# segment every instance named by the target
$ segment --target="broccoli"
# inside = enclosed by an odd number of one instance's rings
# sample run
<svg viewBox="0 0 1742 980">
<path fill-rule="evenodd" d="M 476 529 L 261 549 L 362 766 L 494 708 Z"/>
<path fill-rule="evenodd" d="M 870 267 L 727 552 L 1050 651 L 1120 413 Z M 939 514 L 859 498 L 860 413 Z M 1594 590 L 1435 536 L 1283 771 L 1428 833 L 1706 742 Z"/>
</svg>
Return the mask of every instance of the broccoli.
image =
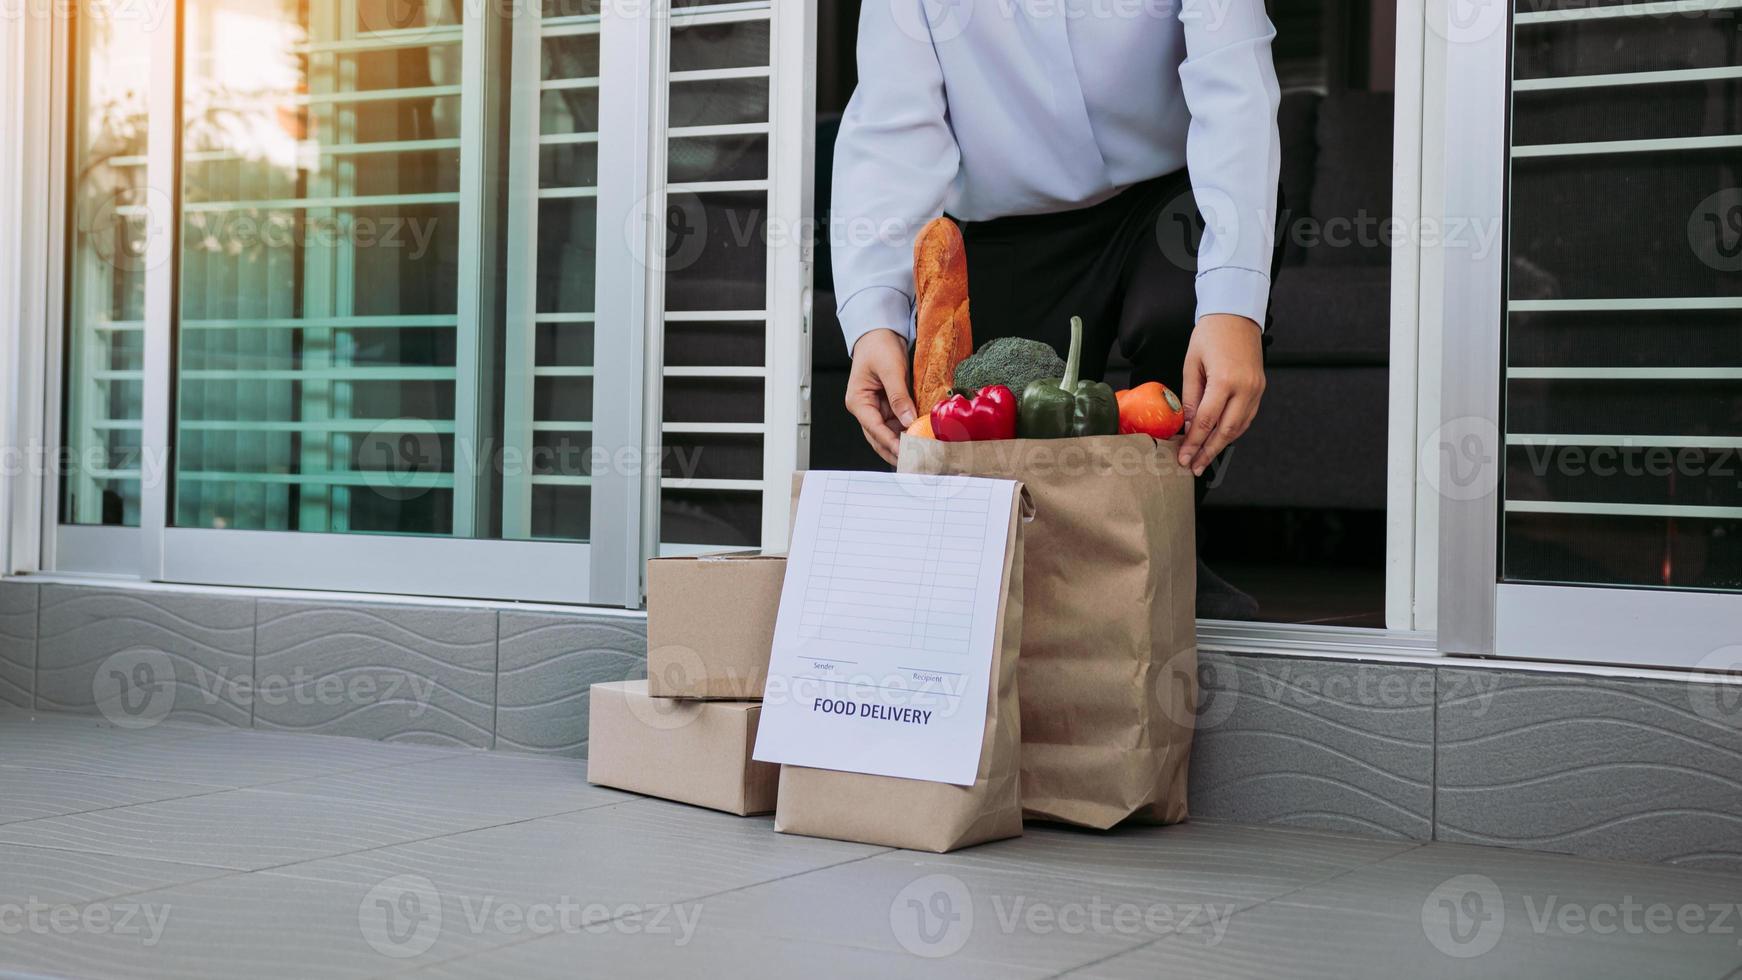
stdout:
<svg viewBox="0 0 1742 980">
<path fill-rule="evenodd" d="M 1063 377 L 1066 363 L 1051 346 L 1043 342 L 1016 337 L 995 338 L 981 346 L 978 351 L 958 364 L 953 377 L 954 388 L 975 392 L 984 387 L 1003 384 L 1019 395 L 1031 381 Z"/>
</svg>

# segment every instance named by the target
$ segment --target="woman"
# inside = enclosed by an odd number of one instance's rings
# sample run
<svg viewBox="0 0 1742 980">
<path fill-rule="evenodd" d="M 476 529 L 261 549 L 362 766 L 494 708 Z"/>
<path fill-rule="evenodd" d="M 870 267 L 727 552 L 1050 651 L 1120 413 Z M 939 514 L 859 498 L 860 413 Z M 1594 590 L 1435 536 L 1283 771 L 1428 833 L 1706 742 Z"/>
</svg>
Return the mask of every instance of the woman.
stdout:
<svg viewBox="0 0 1742 980">
<path fill-rule="evenodd" d="M 901 430 L 915 417 L 906 371 L 914 318 L 911 242 L 922 224 L 944 212 L 963 222 L 975 343 L 1012 333 L 1064 346 L 1071 314 L 1086 321 L 1084 374 L 1099 378 L 1115 340 L 1133 366 L 1133 384 L 1159 379 L 1181 394 L 1188 426 L 1178 459 L 1200 477 L 1252 421 L 1264 391 L 1263 335 L 1277 244 L 1279 141 L 1275 117 L 1280 94 L 1269 49 L 1275 32 L 1258 0 L 868 0 L 865 0 L 858 36 L 859 82 L 836 141 L 832 224 L 847 231 L 833 247 L 838 313 L 853 360 L 845 401 L 874 449 L 893 463 Z M 1200 568 L 1200 615 L 1237 618 L 1255 612 L 1250 600 Z"/>
</svg>

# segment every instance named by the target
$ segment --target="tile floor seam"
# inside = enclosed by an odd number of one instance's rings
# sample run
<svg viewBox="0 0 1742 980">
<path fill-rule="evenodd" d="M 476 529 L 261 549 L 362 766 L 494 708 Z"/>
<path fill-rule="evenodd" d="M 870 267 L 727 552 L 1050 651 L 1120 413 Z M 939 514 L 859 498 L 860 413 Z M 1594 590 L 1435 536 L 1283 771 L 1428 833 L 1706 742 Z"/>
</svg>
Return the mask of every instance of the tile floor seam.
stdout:
<svg viewBox="0 0 1742 980">
<path fill-rule="evenodd" d="M 1295 887 L 1277 895 L 1249 902 L 1231 912 L 1228 921 L 1231 926 L 1234 919 L 1261 907 L 1281 900 L 1308 888 L 1317 887 L 1375 866 L 1383 862 L 1421 848 L 1427 842 L 1412 842 L 1410 846 L 1393 854 L 1352 867 Z M 1073 966 L 1049 977 L 1045 980 L 1055 980 L 1068 974 L 1087 969 L 1121 956 L 1131 954 L 1177 937 L 1179 933 L 1171 931 L 1124 950 L 1118 951 L 1091 961 Z"/>
<path fill-rule="evenodd" d="M 453 836 L 490 830 L 591 809 L 599 809 L 637 801 L 627 799 L 553 814 L 511 820 L 498 824 L 492 824 L 372 846 L 355 850 L 304 858 L 280 864 L 257 868 L 237 868 L 120 853 L 114 851 L 62 847 L 0 840 L 0 845 L 38 848 L 80 854 L 148 861 L 221 870 L 236 874 L 256 874 L 275 871 L 297 865 L 357 856 L 386 848 L 418 844 Z M 6 829 L 56 817 L 41 817 L 0 826 L 0 834 Z M 225 789 L 178 799 L 190 799 L 232 792 L 243 792 L 243 789 Z M 123 809 L 133 806 L 144 806 L 152 803 L 175 802 L 171 799 L 104 809 Z M 313 798 L 325 802 L 336 802 L 322 798 Z M 304 880 L 327 881 L 327 879 L 299 879 Z M 279 877 L 295 877 L 287 874 Z"/>
<path fill-rule="evenodd" d="M 40 676 L 42 658 L 41 654 L 42 614 L 42 587 L 38 585 L 34 587 L 35 597 L 33 605 L 34 629 L 32 640 L 32 671 L 31 710 L 36 710 L 39 706 Z"/>
<path fill-rule="evenodd" d="M 260 605 L 258 597 L 250 598 L 252 627 L 251 636 L 249 719 L 248 730 L 256 730 L 256 719 L 257 699 L 254 695 L 259 691 L 259 667 L 258 663 L 260 619 Z"/>
<path fill-rule="evenodd" d="M 502 822 L 400 841 L 376 845 L 356 850 L 298 860 L 256 869 L 246 869 L 248 873 L 280 872 L 285 868 L 306 864 L 352 857 L 390 848 L 422 844 L 451 837 L 514 826 L 535 821 L 643 801 L 635 800 L 621 800 L 556 813 L 513 819 Z M 280 873 L 278 877 L 297 877 Z M 316 878 L 303 880 L 328 881 Z"/>
<path fill-rule="evenodd" d="M 501 686 L 501 664 L 502 615 L 499 609 L 494 612 L 494 644 L 493 653 L 494 657 L 492 679 L 493 686 L 490 740 L 490 747 L 493 752 L 498 748 Z"/>
<path fill-rule="evenodd" d="M 212 788 L 208 791 L 168 797 L 159 799 L 134 802 L 27 818 L 23 820 L 0 823 L 0 833 L 4 833 L 7 829 L 14 828 L 41 821 L 113 811 L 132 807 L 194 799 L 238 791 L 234 788 Z M 10 843 L 0 839 L 0 844 Z M 111 778 L 103 774 L 100 778 Z"/>
<path fill-rule="evenodd" d="M 221 873 L 199 878 L 93 898 L 87 901 L 54 903 L 54 907 L 81 910 L 126 900 L 138 905 L 141 898 L 158 892 L 171 891 L 185 887 L 206 884 L 220 880 L 245 876 L 252 872 L 179 862 L 151 859 L 163 864 L 217 871 Z M 0 963 L 0 980 L 7 980 L 11 975 L 5 972 L 5 963 Z M 37 847 L 37 845 L 10 845 L 24 847 Z M 57 848 L 39 848 L 45 850 L 64 850 Z M 67 852 L 72 853 L 89 853 L 85 852 Z"/>
<path fill-rule="evenodd" d="M 383 770 L 416 764 L 412 762 L 398 762 L 379 766 L 372 766 L 308 776 L 300 776 L 245 786 L 212 786 L 208 784 L 189 784 L 209 787 L 211 791 L 118 805 L 113 807 L 102 807 L 77 813 L 89 813 L 212 795 L 225 792 L 237 792 L 282 785 L 287 783 Z M 108 779 L 141 779 L 136 776 L 118 776 L 112 773 L 75 769 L 62 769 L 9 764 L 0 766 L 0 770 L 13 769 L 40 772 L 52 772 Z M 38 820 L 75 815 L 67 813 L 29 819 L 0 825 L 0 827 L 11 827 Z M 445 757 L 433 757 L 419 762 L 433 762 Z M 176 782 L 180 780 L 169 779 L 165 782 Z M 174 741 L 188 741 L 192 739 L 177 739 Z M 196 736 L 202 738 L 209 736 Z"/>
<path fill-rule="evenodd" d="M 865 861 L 902 850 L 897 848 L 882 848 L 876 852 L 820 866 L 689 898 L 684 898 L 662 903 L 646 903 L 647 906 L 663 904 L 668 906 L 686 903 L 700 904 L 745 890 L 772 884 Z M 552 932 L 530 936 L 497 946 L 465 953 L 434 962 L 418 965 L 404 970 L 374 975 L 381 977 L 410 975 L 476 957 L 482 957 L 534 942 L 560 937 L 563 933 Z M 588 923 L 593 927 L 605 926 L 635 913 L 629 912 Z M 861 948 L 838 944 L 822 943 L 843 948 Z"/>
<path fill-rule="evenodd" d="M 0 841 L 0 847 L 15 847 L 89 856 L 115 858 L 131 861 L 145 861 L 162 864 L 205 869 L 222 872 L 218 877 L 250 873 L 248 869 L 243 869 L 164 858 L 146 858 L 138 856 L 49 844 Z"/>
<path fill-rule="evenodd" d="M 1435 666 L 1432 671 L 1432 704 L 1430 746 L 1430 776 L 1429 795 L 1430 811 L 1429 840 L 1438 840 L 1439 831 L 1437 809 L 1439 792 L 1438 765 L 1440 750 L 1439 737 L 1440 677 L 1442 668 Z"/>
</svg>

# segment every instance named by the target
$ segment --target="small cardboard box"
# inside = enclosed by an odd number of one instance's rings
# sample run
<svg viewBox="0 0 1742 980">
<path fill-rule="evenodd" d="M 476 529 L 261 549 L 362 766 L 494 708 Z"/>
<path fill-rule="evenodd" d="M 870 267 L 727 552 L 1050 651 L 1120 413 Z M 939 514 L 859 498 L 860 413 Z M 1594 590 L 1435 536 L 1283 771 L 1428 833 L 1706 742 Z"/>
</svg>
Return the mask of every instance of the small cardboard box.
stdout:
<svg viewBox="0 0 1742 980">
<path fill-rule="evenodd" d="M 770 813 L 775 807 L 780 766 L 751 760 L 761 708 L 760 702 L 679 700 L 650 697 L 645 680 L 594 684 L 590 692 L 588 782 L 742 815 Z"/>
<path fill-rule="evenodd" d="M 742 554 L 651 559 L 647 571 L 648 653 L 649 693 L 654 697 L 753 700 L 763 697 L 786 564 L 785 556 Z"/>
</svg>

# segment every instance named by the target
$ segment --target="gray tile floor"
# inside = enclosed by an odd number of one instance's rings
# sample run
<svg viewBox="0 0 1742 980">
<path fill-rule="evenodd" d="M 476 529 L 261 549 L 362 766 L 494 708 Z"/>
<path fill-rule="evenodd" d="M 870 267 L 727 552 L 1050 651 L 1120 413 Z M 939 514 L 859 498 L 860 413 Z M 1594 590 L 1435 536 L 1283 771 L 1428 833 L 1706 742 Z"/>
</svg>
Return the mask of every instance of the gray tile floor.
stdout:
<svg viewBox="0 0 1742 980">
<path fill-rule="evenodd" d="M 141 731 L 115 730 L 96 719 L 0 709 L 0 976 L 183 977 L 682 977 L 1204 977 L 1742 977 L 1742 877 L 1467 846 L 1411 843 L 1203 822 L 1098 835 L 1037 826 L 1025 837 L 943 857 L 774 834 L 767 818 L 741 819 L 587 786 L 583 762 L 166 723 Z"/>
</svg>

